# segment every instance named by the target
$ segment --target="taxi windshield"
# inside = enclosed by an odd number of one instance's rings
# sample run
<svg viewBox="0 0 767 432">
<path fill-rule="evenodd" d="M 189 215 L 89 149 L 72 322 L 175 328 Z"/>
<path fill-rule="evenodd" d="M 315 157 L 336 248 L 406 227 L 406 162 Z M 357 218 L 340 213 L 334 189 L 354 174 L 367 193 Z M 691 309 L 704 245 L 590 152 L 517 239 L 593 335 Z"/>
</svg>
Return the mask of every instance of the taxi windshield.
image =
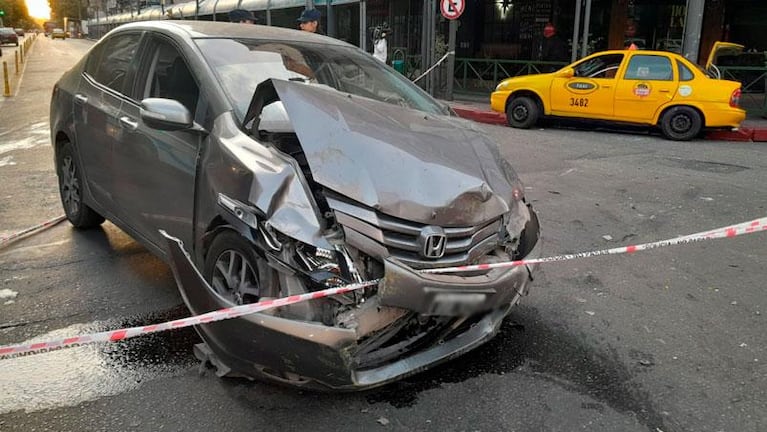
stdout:
<svg viewBox="0 0 767 432">
<path fill-rule="evenodd" d="M 449 110 L 401 75 L 388 68 L 376 59 L 352 47 L 322 44 L 259 40 L 214 38 L 195 40 L 204 57 L 213 70 L 232 103 L 238 119 L 243 120 L 255 88 L 262 82 L 271 78 L 314 83 L 331 87 L 339 91 L 436 114 L 448 114 Z"/>
</svg>

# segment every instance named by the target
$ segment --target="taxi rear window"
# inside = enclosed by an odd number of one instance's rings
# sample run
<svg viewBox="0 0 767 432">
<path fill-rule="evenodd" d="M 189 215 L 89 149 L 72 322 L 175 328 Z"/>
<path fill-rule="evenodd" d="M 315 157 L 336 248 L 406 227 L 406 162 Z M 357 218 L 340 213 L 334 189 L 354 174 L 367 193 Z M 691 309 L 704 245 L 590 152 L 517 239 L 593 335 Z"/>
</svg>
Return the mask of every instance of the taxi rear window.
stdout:
<svg viewBox="0 0 767 432">
<path fill-rule="evenodd" d="M 666 56 L 648 55 L 634 55 L 630 60 L 624 78 L 628 80 L 652 80 L 669 81 L 673 80 L 673 71 L 671 62 Z"/>
<path fill-rule="evenodd" d="M 680 61 L 677 61 L 678 70 L 679 74 L 679 80 L 682 81 L 689 81 L 694 79 L 694 75 L 692 71 Z"/>
</svg>

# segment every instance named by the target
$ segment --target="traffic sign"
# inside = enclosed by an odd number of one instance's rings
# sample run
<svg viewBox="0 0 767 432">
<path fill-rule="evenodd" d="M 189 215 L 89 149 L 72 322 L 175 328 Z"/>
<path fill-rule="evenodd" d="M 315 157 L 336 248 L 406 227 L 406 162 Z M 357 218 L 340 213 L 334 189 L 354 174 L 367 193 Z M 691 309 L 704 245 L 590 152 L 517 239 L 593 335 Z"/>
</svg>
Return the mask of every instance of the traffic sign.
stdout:
<svg viewBox="0 0 767 432">
<path fill-rule="evenodd" d="M 454 20 L 460 17 L 464 10 L 466 4 L 466 0 L 440 0 L 440 7 L 442 15 L 447 19 Z"/>
</svg>

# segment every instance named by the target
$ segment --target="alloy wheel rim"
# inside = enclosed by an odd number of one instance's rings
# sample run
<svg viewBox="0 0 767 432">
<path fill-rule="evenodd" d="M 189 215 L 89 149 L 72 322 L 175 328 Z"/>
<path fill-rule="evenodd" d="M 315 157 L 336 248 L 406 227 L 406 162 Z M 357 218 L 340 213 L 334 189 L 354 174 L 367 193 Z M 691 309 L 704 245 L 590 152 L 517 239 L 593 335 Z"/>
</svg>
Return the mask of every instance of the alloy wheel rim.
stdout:
<svg viewBox="0 0 767 432">
<path fill-rule="evenodd" d="M 62 165 L 62 179 L 61 190 L 63 203 L 69 214 L 74 215 L 79 212 L 81 202 L 79 181 L 74 163 L 72 157 L 68 155 L 63 158 Z"/>
<path fill-rule="evenodd" d="M 239 305 L 253 301 L 257 301 L 260 296 L 260 290 L 257 275 L 245 256 L 239 252 L 234 250 L 226 250 L 220 254 L 215 263 L 212 281 L 212 286 L 217 293 L 235 304 Z"/>
</svg>

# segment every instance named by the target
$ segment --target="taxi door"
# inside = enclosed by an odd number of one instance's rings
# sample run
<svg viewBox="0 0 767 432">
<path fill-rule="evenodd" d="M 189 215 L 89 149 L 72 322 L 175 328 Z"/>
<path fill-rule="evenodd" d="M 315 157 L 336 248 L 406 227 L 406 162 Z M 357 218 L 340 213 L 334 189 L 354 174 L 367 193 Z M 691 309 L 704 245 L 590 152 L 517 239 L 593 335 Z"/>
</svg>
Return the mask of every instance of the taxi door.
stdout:
<svg viewBox="0 0 767 432">
<path fill-rule="evenodd" d="M 551 109 L 553 115 L 585 117 L 586 118 L 608 118 L 613 115 L 616 78 L 624 58 L 624 53 L 606 53 L 587 58 L 573 67 L 573 76 L 557 76 L 552 80 L 551 95 Z"/>
<path fill-rule="evenodd" d="M 628 64 L 618 84 L 615 96 L 615 119 L 646 123 L 652 121 L 657 111 L 663 106 L 671 101 L 675 95 L 679 84 L 671 58 L 661 53 L 648 54 L 640 53 L 633 53 L 628 60 Z"/>
</svg>

